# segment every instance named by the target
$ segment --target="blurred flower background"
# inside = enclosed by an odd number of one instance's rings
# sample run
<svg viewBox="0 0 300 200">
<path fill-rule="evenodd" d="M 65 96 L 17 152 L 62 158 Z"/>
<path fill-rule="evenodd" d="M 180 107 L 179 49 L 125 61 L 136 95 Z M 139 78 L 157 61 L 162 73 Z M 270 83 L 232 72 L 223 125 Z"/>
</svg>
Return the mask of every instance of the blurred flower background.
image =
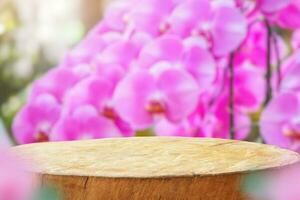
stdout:
<svg viewBox="0 0 300 200">
<path fill-rule="evenodd" d="M 103 8 L 106 4 L 106 1 L 89 0 L 85 1 L 77 0 L 64 1 L 56 0 L 51 1 L 41 0 L 30 0 L 26 1 L 10 0 L 1 0 L 0 3 L 0 140 L 0 144 L 5 142 L 4 137 L 11 136 L 11 126 L 12 120 L 15 114 L 26 101 L 27 88 L 29 88 L 32 81 L 43 74 L 52 67 L 56 66 L 68 50 L 76 44 L 85 34 L 101 17 Z"/>
</svg>

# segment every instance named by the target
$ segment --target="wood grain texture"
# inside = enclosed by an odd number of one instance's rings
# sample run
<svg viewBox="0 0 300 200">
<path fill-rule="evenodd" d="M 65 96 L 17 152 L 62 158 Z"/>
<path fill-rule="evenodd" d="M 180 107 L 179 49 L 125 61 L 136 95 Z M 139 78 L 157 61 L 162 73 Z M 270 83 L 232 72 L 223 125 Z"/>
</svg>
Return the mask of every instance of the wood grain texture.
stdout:
<svg viewBox="0 0 300 200">
<path fill-rule="evenodd" d="M 64 194 L 64 200 L 78 200 L 85 199 L 89 200 L 108 199 L 183 199 L 224 200 L 242 200 L 247 199 L 239 191 L 241 180 L 249 173 L 255 171 L 265 171 L 276 170 L 285 166 L 299 162 L 300 158 L 297 153 L 271 146 L 253 143 L 229 140 L 215 139 L 183 138 L 169 137 L 149 137 L 145 138 L 122 138 L 69 142 L 45 143 L 26 145 L 13 148 L 14 152 L 23 157 L 32 160 L 37 166 L 34 172 L 41 175 L 44 183 L 51 183 L 57 186 Z"/>
<path fill-rule="evenodd" d="M 44 175 L 43 178 L 46 183 L 51 183 L 63 189 L 65 199 L 71 200 L 96 200 L 100 199 L 127 200 L 131 199 L 136 200 L 153 200 L 160 199 L 173 200 L 177 199 L 182 200 L 182 199 L 209 200 L 243 200 L 247 198 L 239 191 L 242 176 L 239 174 L 234 174 L 230 175 L 209 176 L 201 177 L 178 177 L 170 178 L 172 177 L 162 178 L 113 178 L 85 177 L 63 176 Z"/>
</svg>

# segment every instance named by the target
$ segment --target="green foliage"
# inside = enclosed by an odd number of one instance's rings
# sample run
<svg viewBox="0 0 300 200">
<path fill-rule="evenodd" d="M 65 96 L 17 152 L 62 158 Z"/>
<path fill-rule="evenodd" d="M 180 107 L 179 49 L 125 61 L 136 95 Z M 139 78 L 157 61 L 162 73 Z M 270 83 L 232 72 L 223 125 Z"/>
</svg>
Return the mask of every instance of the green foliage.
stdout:
<svg viewBox="0 0 300 200">
<path fill-rule="evenodd" d="M 8 132 L 10 132 L 11 123 L 15 114 L 24 102 L 24 90 L 29 83 L 36 77 L 38 73 L 41 73 L 46 69 L 39 67 L 39 70 L 34 70 L 34 72 L 28 76 L 21 77 L 16 73 L 16 69 L 14 67 L 18 61 L 22 60 L 22 56 L 19 51 L 17 42 L 14 36 L 15 30 L 16 32 L 18 26 L 20 26 L 20 21 L 12 3 L 12 1 L 5 1 L 0 2 L 0 116 Z M 34 66 L 49 66 L 43 62 L 42 52 L 36 52 L 36 56 L 33 57 L 30 64 L 36 68 L 38 68 Z"/>
<path fill-rule="evenodd" d="M 255 199 L 272 200 L 268 198 L 268 181 L 266 177 L 263 173 L 255 173 L 248 175 L 242 182 L 242 183 L 241 187 L 243 192 L 249 195 Z"/>
<path fill-rule="evenodd" d="M 43 187 L 38 191 L 34 194 L 34 196 L 32 200 L 62 200 L 61 196 L 57 189 L 53 187 L 49 186 L 44 186 L 46 187 Z"/>
<path fill-rule="evenodd" d="M 14 80 L 13 75 L 11 72 L 11 66 L 18 57 L 16 50 L 16 45 L 12 35 L 10 34 L 16 27 L 18 23 L 17 17 L 11 4 L 5 2 L 0 8 L 0 65 L 0 105 L 7 100 L 7 99 L 11 94 L 16 92 L 20 84 L 18 80 Z"/>
<path fill-rule="evenodd" d="M 154 130 L 150 129 L 146 129 L 146 130 L 137 131 L 135 136 L 138 137 L 144 137 L 155 136 Z"/>
</svg>

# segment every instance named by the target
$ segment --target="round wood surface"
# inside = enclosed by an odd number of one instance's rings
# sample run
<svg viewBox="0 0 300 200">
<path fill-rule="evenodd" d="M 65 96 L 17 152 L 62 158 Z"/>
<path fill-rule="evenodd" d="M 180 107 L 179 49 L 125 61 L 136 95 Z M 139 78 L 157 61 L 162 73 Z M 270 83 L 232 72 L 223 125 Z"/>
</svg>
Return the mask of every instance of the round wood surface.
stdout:
<svg viewBox="0 0 300 200">
<path fill-rule="evenodd" d="M 122 138 L 67 142 L 44 143 L 25 145 L 13 148 L 13 151 L 25 158 L 30 159 L 36 164 L 36 172 L 42 174 L 79 176 L 96 177 L 114 177 L 137 178 L 174 177 L 201 176 L 225 174 L 260 170 L 280 167 L 298 162 L 300 158 L 298 154 L 290 151 L 271 146 L 261 144 L 238 141 L 218 139 L 182 138 L 170 137 L 137 137 L 135 138 Z"/>
</svg>

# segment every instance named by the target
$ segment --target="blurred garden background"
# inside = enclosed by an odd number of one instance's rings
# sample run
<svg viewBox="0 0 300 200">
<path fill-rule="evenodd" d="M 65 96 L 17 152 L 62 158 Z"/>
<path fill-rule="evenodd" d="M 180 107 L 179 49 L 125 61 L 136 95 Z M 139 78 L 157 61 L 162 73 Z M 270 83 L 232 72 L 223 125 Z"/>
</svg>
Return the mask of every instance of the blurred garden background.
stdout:
<svg viewBox="0 0 300 200">
<path fill-rule="evenodd" d="M 28 0 L 24 1 L 12 0 L 1 0 L 0 3 L 0 136 L 12 135 L 11 127 L 12 121 L 16 113 L 26 101 L 26 96 L 28 89 L 33 81 L 51 68 L 56 66 L 63 57 L 67 51 L 82 39 L 88 30 L 98 22 L 102 15 L 104 7 L 108 4 L 105 0 L 73 0 L 65 1 L 55 0 L 51 1 L 41 0 Z"/>
</svg>

